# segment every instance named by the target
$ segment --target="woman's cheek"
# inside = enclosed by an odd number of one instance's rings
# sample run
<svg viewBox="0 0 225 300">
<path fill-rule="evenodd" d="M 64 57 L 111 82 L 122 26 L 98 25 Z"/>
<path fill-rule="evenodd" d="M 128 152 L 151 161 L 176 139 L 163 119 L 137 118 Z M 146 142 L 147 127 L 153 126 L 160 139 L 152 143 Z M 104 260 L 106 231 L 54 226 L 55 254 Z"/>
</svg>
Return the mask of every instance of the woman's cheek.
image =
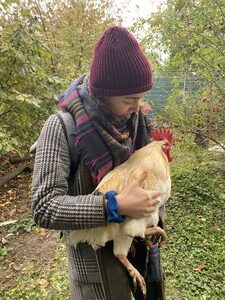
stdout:
<svg viewBox="0 0 225 300">
<path fill-rule="evenodd" d="M 118 112 L 121 114 L 124 114 L 128 112 L 129 108 L 126 107 L 128 106 L 121 106 Z"/>
</svg>

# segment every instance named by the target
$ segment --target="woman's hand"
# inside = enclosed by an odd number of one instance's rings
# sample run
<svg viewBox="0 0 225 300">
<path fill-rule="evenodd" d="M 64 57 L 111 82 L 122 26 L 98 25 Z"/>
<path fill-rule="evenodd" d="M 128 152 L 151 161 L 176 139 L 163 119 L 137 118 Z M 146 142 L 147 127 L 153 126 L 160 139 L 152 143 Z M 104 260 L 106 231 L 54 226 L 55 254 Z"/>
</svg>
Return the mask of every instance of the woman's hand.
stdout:
<svg viewBox="0 0 225 300">
<path fill-rule="evenodd" d="M 135 180 L 122 192 L 116 196 L 117 202 L 118 202 L 119 212 L 122 215 L 124 215 L 135 218 L 150 216 L 149 215 L 156 210 L 156 206 L 160 201 L 156 199 L 160 196 L 160 192 L 157 190 L 147 191 L 140 187 L 141 184 L 146 178 L 148 174 L 145 170 L 139 178 Z"/>
</svg>

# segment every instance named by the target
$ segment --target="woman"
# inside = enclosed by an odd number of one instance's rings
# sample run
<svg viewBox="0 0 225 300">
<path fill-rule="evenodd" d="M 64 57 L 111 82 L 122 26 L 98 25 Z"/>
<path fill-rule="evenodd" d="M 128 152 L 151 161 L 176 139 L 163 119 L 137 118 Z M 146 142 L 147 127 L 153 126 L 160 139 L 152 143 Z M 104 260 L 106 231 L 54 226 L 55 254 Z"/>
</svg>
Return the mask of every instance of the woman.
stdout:
<svg viewBox="0 0 225 300">
<path fill-rule="evenodd" d="M 60 108 L 69 111 L 74 118 L 76 129 L 74 140 L 79 159 L 79 165 L 77 171 L 71 177 L 70 170 L 71 162 L 68 145 L 62 126 L 56 115 L 52 115 L 47 121 L 44 126 L 38 142 L 33 178 L 32 201 L 33 216 L 37 224 L 45 228 L 65 231 L 87 228 L 92 228 L 105 225 L 109 213 L 106 208 L 107 200 L 104 195 L 95 195 L 91 194 L 104 175 L 112 169 L 123 162 L 137 149 L 148 143 L 151 129 L 151 125 L 147 117 L 141 113 L 141 99 L 152 86 L 152 75 L 150 65 L 146 57 L 140 48 L 136 40 L 125 28 L 114 26 L 107 29 L 96 44 L 92 63 L 89 75 L 84 75 L 75 80 L 60 97 Z M 75 250 L 74 246 L 67 245 L 71 299 L 78 300 L 97 299 L 125 300 L 131 299 L 130 285 L 128 273 L 112 253 L 112 243 L 108 242 L 106 246 L 95 252 L 87 243 L 80 243 Z M 151 197 L 139 186 L 146 176 L 144 172 L 141 177 L 137 179 L 122 193 L 115 197 L 118 204 L 118 216 L 123 215 L 133 217 L 140 217 L 155 210 L 157 202 L 158 191 L 152 191 Z"/>
</svg>

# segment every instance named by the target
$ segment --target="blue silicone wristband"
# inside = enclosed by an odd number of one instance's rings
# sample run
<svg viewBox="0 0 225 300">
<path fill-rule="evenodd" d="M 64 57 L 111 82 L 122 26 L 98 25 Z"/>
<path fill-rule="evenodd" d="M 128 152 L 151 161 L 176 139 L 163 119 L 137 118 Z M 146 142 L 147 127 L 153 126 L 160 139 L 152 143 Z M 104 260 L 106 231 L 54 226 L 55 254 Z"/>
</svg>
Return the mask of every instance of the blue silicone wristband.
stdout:
<svg viewBox="0 0 225 300">
<path fill-rule="evenodd" d="M 115 196 L 117 195 L 115 191 L 109 191 L 105 193 L 105 196 L 107 200 L 107 205 L 108 215 L 107 219 L 108 223 L 116 222 L 117 223 L 121 223 L 125 220 L 125 216 L 119 214 L 118 209 L 118 204 Z"/>
</svg>

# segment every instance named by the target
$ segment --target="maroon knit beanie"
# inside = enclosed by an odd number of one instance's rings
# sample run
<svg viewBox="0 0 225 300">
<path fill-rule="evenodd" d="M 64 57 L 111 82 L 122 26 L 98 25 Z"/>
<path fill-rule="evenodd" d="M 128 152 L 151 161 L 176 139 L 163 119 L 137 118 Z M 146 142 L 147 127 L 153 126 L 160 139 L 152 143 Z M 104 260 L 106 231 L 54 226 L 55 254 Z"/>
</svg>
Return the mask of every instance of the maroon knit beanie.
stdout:
<svg viewBox="0 0 225 300">
<path fill-rule="evenodd" d="M 127 95 L 144 92 L 151 89 L 152 85 L 152 74 L 150 65 L 147 59 L 133 35 L 125 28 L 116 26 L 112 26 L 106 30 L 96 44 L 94 50 L 94 54 L 90 72 L 89 85 L 91 93 L 95 96 L 118 96 Z"/>
</svg>

